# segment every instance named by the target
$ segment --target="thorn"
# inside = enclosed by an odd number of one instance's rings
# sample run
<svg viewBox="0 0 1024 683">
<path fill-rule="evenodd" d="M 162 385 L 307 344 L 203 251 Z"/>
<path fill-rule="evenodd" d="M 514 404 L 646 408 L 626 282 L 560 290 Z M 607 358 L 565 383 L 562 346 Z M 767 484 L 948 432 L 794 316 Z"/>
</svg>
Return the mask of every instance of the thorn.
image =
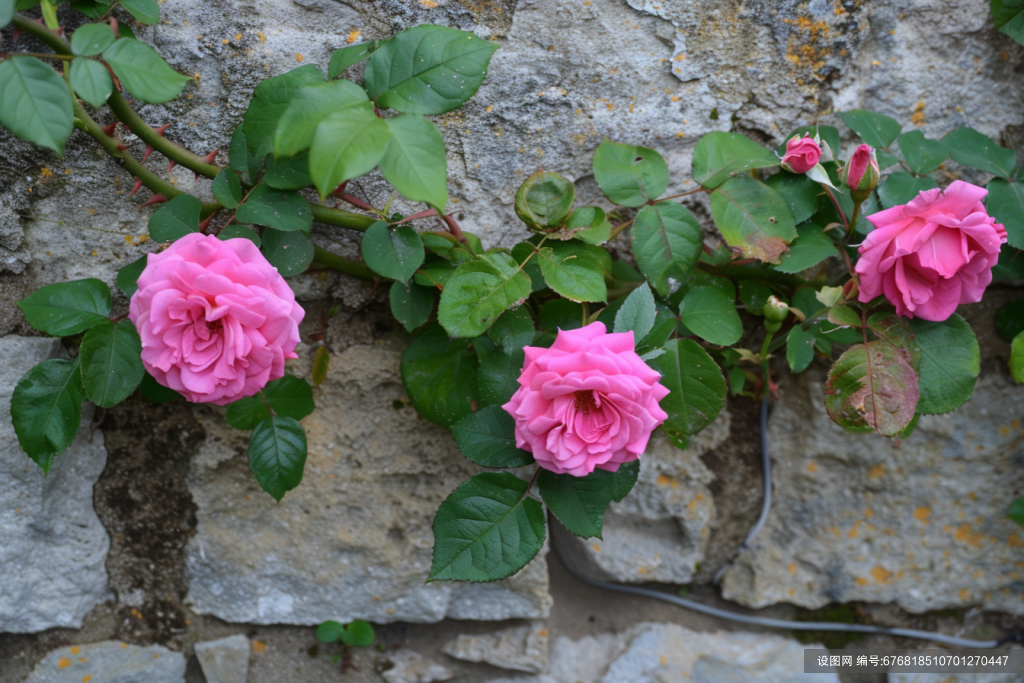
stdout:
<svg viewBox="0 0 1024 683">
<path fill-rule="evenodd" d="M 348 181 L 345 181 L 336 188 L 333 193 L 336 197 L 341 198 L 345 193 L 345 189 L 347 186 Z"/>
<path fill-rule="evenodd" d="M 168 167 L 167 171 L 169 174 L 176 165 L 177 165 L 175 161 L 171 160 Z"/>
<path fill-rule="evenodd" d="M 14 28 L 12 32 L 12 42 L 16 43 L 21 33 L 19 29 L 18 28 Z"/>
<path fill-rule="evenodd" d="M 114 17 L 110 17 L 110 27 L 115 36 L 119 35 L 119 28 L 117 20 Z"/>
<path fill-rule="evenodd" d="M 168 198 L 162 194 L 154 194 L 145 202 L 141 205 L 139 207 L 140 210 L 145 207 L 150 205 L 162 203 L 167 202 Z"/>
<path fill-rule="evenodd" d="M 219 147 L 204 157 L 202 157 L 205 162 L 209 164 L 213 164 L 217 154 L 219 151 Z"/>
<path fill-rule="evenodd" d="M 57 35 L 62 37 L 64 31 L 63 27 L 58 26 L 58 27 L 55 32 Z"/>
<path fill-rule="evenodd" d="M 147 145 L 146 150 L 142 159 L 141 158 L 141 163 L 145 163 L 148 158 L 154 150 L 155 149 L 151 146 Z"/>
<path fill-rule="evenodd" d="M 173 124 L 169 123 L 168 123 L 156 129 L 154 129 L 157 135 L 163 137 L 166 130 L 168 128 Z"/>
<path fill-rule="evenodd" d="M 127 197 L 131 197 L 135 195 L 141 188 L 143 184 L 142 180 L 136 177 L 134 186 L 132 192 Z"/>
<path fill-rule="evenodd" d="M 199 229 L 201 233 L 205 233 L 209 225 L 217 212 L 215 212 L 206 219 L 199 224 Z"/>
<path fill-rule="evenodd" d="M 123 152 L 124 151 L 129 148 L 126 146 L 128 145 L 118 144 L 117 146 L 118 150 Z"/>
</svg>

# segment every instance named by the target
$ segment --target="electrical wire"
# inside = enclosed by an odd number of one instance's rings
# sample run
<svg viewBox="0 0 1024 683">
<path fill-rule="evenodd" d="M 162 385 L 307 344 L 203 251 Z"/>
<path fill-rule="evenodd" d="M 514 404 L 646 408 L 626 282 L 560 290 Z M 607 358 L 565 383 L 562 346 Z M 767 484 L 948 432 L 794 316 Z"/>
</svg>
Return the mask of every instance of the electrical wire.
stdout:
<svg viewBox="0 0 1024 683">
<path fill-rule="evenodd" d="M 601 581 L 585 575 L 573 566 L 561 553 L 560 544 L 552 543 L 554 553 L 567 572 L 577 580 L 595 587 L 621 593 L 651 598 L 674 604 L 707 615 L 735 622 L 757 626 L 791 630 L 844 632 L 895 636 L 930 641 L 958 648 L 994 648 L 1004 643 L 1021 641 L 1021 634 L 1010 634 L 1001 639 L 984 641 L 957 637 L 929 631 L 837 622 L 819 622 L 797 621 L 756 616 L 719 608 L 650 588 Z M 738 549 L 745 549 L 766 523 L 771 503 L 771 479 L 767 429 L 768 401 L 766 396 L 762 401 L 760 413 L 760 440 L 762 459 L 764 500 L 760 516 Z M 716 576 L 716 580 L 725 572 L 724 567 Z"/>
</svg>

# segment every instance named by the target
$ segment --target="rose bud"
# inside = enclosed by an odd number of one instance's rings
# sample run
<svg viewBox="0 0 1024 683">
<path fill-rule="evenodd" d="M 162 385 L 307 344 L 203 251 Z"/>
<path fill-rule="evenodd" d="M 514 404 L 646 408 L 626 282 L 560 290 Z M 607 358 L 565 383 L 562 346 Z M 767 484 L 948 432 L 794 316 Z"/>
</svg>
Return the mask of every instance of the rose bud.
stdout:
<svg viewBox="0 0 1024 683">
<path fill-rule="evenodd" d="M 877 187 L 880 173 L 875 150 L 865 143 L 856 148 L 856 149 L 843 170 L 842 177 L 843 182 L 851 189 L 851 193 L 855 201 L 862 202 L 866 199 L 869 193 Z"/>
<path fill-rule="evenodd" d="M 992 277 L 992 268 L 997 262 L 1001 246 L 1007 239 L 1007 231 L 989 215 L 981 201 L 987 194 L 987 190 L 962 181 L 953 181 L 944 192 L 937 188 L 920 192 L 918 196 L 906 205 L 899 205 L 866 217 L 875 227 L 859 248 L 860 257 L 855 268 L 860 277 L 859 301 L 866 303 L 883 294 L 895 308 L 898 315 L 932 321 L 944 321 L 952 315 L 959 304 L 979 302 Z"/>
<path fill-rule="evenodd" d="M 817 165 L 822 155 L 822 150 L 818 143 L 807 134 L 802 138 L 796 135 L 787 142 L 786 151 L 780 162 L 781 167 L 791 172 L 801 174 L 805 173 Z"/>
<path fill-rule="evenodd" d="M 623 464 L 637 460 L 645 450 L 652 432 L 669 417 L 658 404 L 670 391 L 659 382 L 661 375 L 649 367 L 636 353 L 633 332 L 608 334 L 603 323 L 595 322 L 583 328 L 559 331 L 551 348 L 526 346 L 524 367 L 518 380 L 520 387 L 503 407 L 515 420 L 516 446 L 532 453 L 540 466 L 555 473 L 581 477 L 591 474 L 596 468 L 614 472 Z"/>
<path fill-rule="evenodd" d="M 223 405 L 258 393 L 269 381 L 283 377 L 285 360 L 298 357 L 293 351 L 300 340 L 298 326 L 305 315 L 288 284 L 251 241 L 241 238 L 222 240 L 214 236 L 192 233 L 172 243 L 164 252 L 148 254 L 147 264 L 138 279 L 138 291 L 130 298 L 129 317 L 142 337 L 142 363 L 157 382 L 182 394 L 190 402 Z"/>
</svg>

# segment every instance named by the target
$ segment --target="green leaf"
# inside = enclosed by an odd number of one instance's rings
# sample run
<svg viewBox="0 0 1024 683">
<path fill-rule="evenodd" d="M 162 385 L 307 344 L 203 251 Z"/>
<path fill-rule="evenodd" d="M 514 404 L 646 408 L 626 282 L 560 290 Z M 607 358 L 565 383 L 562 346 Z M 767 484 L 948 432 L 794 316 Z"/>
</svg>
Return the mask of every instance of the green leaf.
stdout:
<svg viewBox="0 0 1024 683">
<path fill-rule="evenodd" d="M 780 264 L 774 269 L 783 273 L 798 273 L 819 263 L 827 258 L 841 256 L 839 252 L 831 238 L 824 232 L 822 227 L 814 223 L 807 223 L 797 226 L 797 238 L 790 243 L 789 252 L 783 255 Z"/>
<path fill-rule="evenodd" d="M 1003 224 L 1007 232 L 1007 242 L 1010 247 L 1024 248 L 1024 184 L 1017 181 L 1008 181 L 1001 178 L 995 178 L 985 186 L 989 193 L 986 203 L 987 210 L 999 223 Z"/>
<path fill-rule="evenodd" d="M 81 418 L 81 404 L 84 399 L 78 360 L 50 359 L 36 365 L 25 374 L 16 385 L 12 397 L 10 410 L 15 431 L 22 449 L 48 474 L 54 456 L 66 450 L 75 438 Z"/>
<path fill-rule="evenodd" d="M 1007 517 L 1019 525 L 1024 526 L 1024 497 L 1020 497 L 1015 499 L 1008 508 L 1006 514 Z"/>
<path fill-rule="evenodd" d="M 583 310 L 580 304 L 563 299 L 556 299 L 543 303 L 539 312 L 539 325 L 541 329 L 553 335 L 560 330 L 570 330 L 577 329 L 583 326 Z"/>
<path fill-rule="evenodd" d="M 718 187 L 732 175 L 749 170 L 771 167 L 779 164 L 779 158 L 772 152 L 746 137 L 739 134 L 716 131 L 704 135 L 698 142 L 694 150 L 692 165 L 693 178 L 704 187 L 711 189 Z"/>
<path fill-rule="evenodd" d="M 493 253 L 462 264 L 449 279 L 442 293 L 438 313 L 439 322 L 452 337 L 474 337 L 485 333 L 502 312 L 526 299 L 531 293 L 530 279 L 511 257 L 502 253 Z"/>
<path fill-rule="evenodd" d="M 259 423 L 273 415 L 300 420 L 313 412 L 314 406 L 311 388 L 304 379 L 290 375 L 285 376 L 270 382 L 259 392 L 255 395 L 241 399 L 230 404 L 226 414 L 226 420 L 232 427 L 243 430 L 253 430 Z"/>
<path fill-rule="evenodd" d="M 326 346 L 319 346 L 315 352 L 312 366 L 311 377 L 315 386 L 320 386 L 326 378 L 330 362 L 330 354 Z"/>
<path fill-rule="evenodd" d="M 345 630 L 345 626 L 337 621 L 329 620 L 320 624 L 317 628 L 315 635 L 318 641 L 327 644 L 337 642 L 341 639 L 342 634 Z"/>
<path fill-rule="evenodd" d="M 748 176 L 738 176 L 729 179 L 711 194 L 711 205 L 713 217 L 718 228 L 729 245 L 740 249 L 745 257 L 754 258 L 777 264 L 787 249 L 787 244 L 797 236 L 794 220 L 786 201 L 768 186 Z"/>
<path fill-rule="evenodd" d="M 568 242 L 549 242 L 550 246 L 541 247 L 537 257 L 544 280 L 552 290 L 568 299 L 579 302 L 607 302 L 607 290 L 601 265 L 595 256 L 588 251 L 585 245 L 572 241 Z"/>
<path fill-rule="evenodd" d="M 299 91 L 309 86 L 325 83 L 323 73 L 315 65 L 306 65 L 283 74 L 263 81 L 255 88 L 251 102 L 240 127 L 243 131 L 249 151 L 258 157 L 263 157 L 273 149 L 279 122 L 292 103 L 293 98 L 300 97 Z M 279 154 L 286 156 L 283 149 Z"/>
<path fill-rule="evenodd" d="M 504 352 L 492 346 L 487 338 L 479 338 L 473 342 L 480 358 L 480 365 L 477 375 L 478 398 L 480 403 L 486 405 L 503 405 L 509 401 L 519 387 L 518 380 L 525 362 L 525 352 L 521 349 L 516 349 L 509 352 Z M 490 347 L 490 350 L 482 350 L 481 347 Z"/>
<path fill-rule="evenodd" d="M 27 322 L 36 329 L 50 335 L 64 337 L 82 332 L 100 323 L 108 322 L 111 306 L 111 296 L 108 287 L 99 279 L 84 279 L 46 285 L 19 302 L 18 306 L 23 310 Z"/>
<path fill-rule="evenodd" d="M 231 209 L 238 207 L 243 198 L 243 193 L 240 181 L 236 172 L 229 168 L 224 168 L 214 179 L 212 185 L 212 192 L 215 199 L 226 208 Z"/>
<path fill-rule="evenodd" d="M 635 340 L 640 341 L 650 332 L 654 325 L 656 316 L 656 310 L 654 296 L 647 282 L 638 287 L 627 297 L 615 316 L 614 333 L 633 331 Z"/>
<path fill-rule="evenodd" d="M 491 405 L 468 415 L 460 420 L 451 427 L 456 443 L 462 453 L 470 460 L 484 467 L 505 469 L 525 466 L 535 462 L 532 454 L 516 447 L 515 422 L 511 415 L 498 405 Z"/>
<path fill-rule="evenodd" d="M 627 467 L 639 461 L 620 466 L 617 472 L 598 469 L 583 478 L 567 474 L 557 474 L 543 469 L 538 479 L 539 491 L 544 502 L 571 533 L 583 538 L 602 537 L 603 520 L 606 509 L 613 500 L 622 500 L 622 490 L 628 492 L 635 483 L 640 467 Z"/>
<path fill-rule="evenodd" d="M 15 0 L 0 0 L 0 27 L 5 27 L 12 22 L 15 10 Z"/>
<path fill-rule="evenodd" d="M 949 156 L 949 152 L 945 144 L 939 141 L 927 139 L 920 130 L 911 130 L 901 135 L 898 139 L 900 149 L 907 164 L 914 173 L 921 175 L 929 173 L 937 169 Z"/>
<path fill-rule="evenodd" d="M 885 209 L 898 205 L 908 203 L 923 191 L 936 188 L 938 184 L 930 177 L 915 177 L 903 171 L 890 174 L 883 183 L 879 185 L 877 191 L 880 202 Z"/>
<path fill-rule="evenodd" d="M 521 349 L 532 342 L 535 335 L 534 323 L 529 311 L 524 305 L 516 309 L 508 310 L 502 314 L 489 329 L 487 333 L 492 342 L 507 353 Z"/>
<path fill-rule="evenodd" d="M 671 339 L 664 346 L 664 354 L 650 361 L 650 365 L 662 374 L 661 383 L 671 391 L 659 404 L 669 417 L 664 424 L 665 431 L 678 436 L 694 435 L 715 420 L 726 403 L 726 383 L 718 366 L 703 348 L 691 339 Z"/>
<path fill-rule="evenodd" d="M 994 279 L 1001 280 L 1024 280 L 1024 252 L 1009 245 L 1004 245 L 1001 249 L 997 263 L 992 270 Z"/>
<path fill-rule="evenodd" d="M 423 243 L 418 233 L 411 227 L 407 225 L 392 226 L 382 221 L 376 221 L 365 231 L 361 244 L 362 257 L 367 266 L 380 276 L 407 283 L 425 259 Z"/>
<path fill-rule="evenodd" d="M 537 171 L 521 185 L 515 197 L 514 208 L 519 218 L 532 230 L 548 230 L 564 225 L 571 211 L 575 196 L 575 187 L 573 183 L 560 175 L 551 172 Z"/>
<path fill-rule="evenodd" d="M 434 520 L 433 527 L 435 539 L 432 568 L 428 580 L 494 581 L 506 578 L 517 572 L 533 559 L 542 546 L 546 535 L 544 510 L 539 502 L 526 496 L 528 483 L 507 472 L 489 472 L 476 475 L 458 487 L 441 505 Z"/>
<path fill-rule="evenodd" d="M 94 107 L 98 108 L 102 106 L 113 91 L 113 82 L 107 71 L 99 61 L 78 57 L 71 62 L 69 73 L 71 84 L 78 96 Z"/>
<path fill-rule="evenodd" d="M 451 340 L 440 325 L 432 323 L 423 328 L 404 353 L 401 363 L 402 381 L 411 402 L 420 414 L 435 423 L 448 427 L 472 412 L 472 404 L 476 399 L 476 374 L 478 366 L 478 359 L 465 340 Z"/>
<path fill-rule="evenodd" d="M 607 220 L 604 210 L 598 207 L 579 207 L 572 212 L 566 223 L 566 229 L 575 231 L 575 237 L 588 244 L 595 245 L 603 244 L 610 238 L 612 226 Z"/>
<path fill-rule="evenodd" d="M 822 193 L 821 186 L 811 180 L 804 174 L 796 174 L 784 171 L 772 176 L 764 183 L 781 196 L 789 207 L 795 223 L 799 225 L 810 219 L 816 211 L 819 198 Z"/>
<path fill-rule="evenodd" d="M 341 641 L 346 645 L 350 647 L 367 647 L 373 643 L 375 636 L 375 632 L 373 626 L 364 620 L 356 619 L 346 625 L 340 636 Z"/>
<path fill-rule="evenodd" d="M 143 378 L 140 385 L 140 394 L 147 400 L 154 403 L 164 403 L 184 398 L 175 391 L 159 383 L 150 375 L 146 373 Z"/>
<path fill-rule="evenodd" d="M 378 44 L 375 40 L 370 42 L 348 46 L 334 51 L 330 59 L 328 69 L 328 76 L 332 81 L 348 68 L 368 58 L 376 48 Z"/>
<path fill-rule="evenodd" d="M 968 323 L 956 313 L 943 322 L 932 322 L 917 318 L 910 322 L 915 342 L 921 353 L 918 369 L 919 379 L 918 383 L 920 396 L 916 409 L 918 413 L 927 415 L 945 413 L 954 410 L 971 398 L 980 369 L 980 352 L 977 340 Z"/>
<path fill-rule="evenodd" d="M 188 193 L 183 193 L 160 206 L 151 216 L 148 223 L 148 230 L 151 238 L 158 242 L 167 242 L 176 240 L 188 234 L 200 232 L 200 216 L 202 208 L 200 201 Z"/>
<path fill-rule="evenodd" d="M 1019 0 L 990 0 L 990 8 L 993 21 L 997 29 L 1014 39 L 1019 43 L 1024 44 L 1024 3 Z"/>
<path fill-rule="evenodd" d="M 414 282 L 423 286 L 435 289 L 443 289 L 446 285 L 448 280 L 454 273 L 457 267 L 455 264 L 445 260 L 438 259 L 427 263 L 419 269 L 414 277 Z"/>
<path fill-rule="evenodd" d="M 381 173 L 406 199 L 415 202 L 424 202 L 443 215 L 448 198 L 446 183 L 447 175 L 447 163 L 443 139 L 439 130 L 430 122 L 417 114 L 404 114 L 384 120 L 392 135 L 383 157 L 379 162 Z"/>
<path fill-rule="evenodd" d="M 245 134 L 240 125 L 234 131 L 229 149 L 229 167 L 241 174 L 241 178 L 245 183 L 250 185 L 254 184 L 262 167 L 262 159 L 253 156 L 249 151 Z"/>
<path fill-rule="evenodd" d="M 104 23 L 84 24 L 73 32 L 70 43 L 73 54 L 80 56 L 92 56 L 99 55 L 115 41 L 116 37 L 108 24 Z"/>
<path fill-rule="evenodd" d="M 142 23 L 148 25 L 159 23 L 159 6 L 156 0 L 119 0 L 120 5 L 132 15 L 136 19 Z"/>
<path fill-rule="evenodd" d="M 307 441 L 305 432 L 301 424 L 289 417 L 271 417 L 260 422 L 253 431 L 248 450 L 250 468 L 261 487 L 279 503 L 286 492 L 298 486 L 301 481 L 307 456 Z"/>
<path fill-rule="evenodd" d="M 66 84 L 51 67 L 34 58 L 15 56 L 0 62 L 0 92 L 4 93 L 0 101 L 0 124 L 14 134 L 37 145 L 51 149 L 63 156 L 65 142 L 72 132 L 73 122 L 71 94 Z"/>
<path fill-rule="evenodd" d="M 730 346 L 738 341 L 742 333 L 742 324 L 731 297 L 720 288 L 712 286 L 697 286 L 688 291 L 680 306 L 681 323 L 693 333 L 710 343 L 722 346 Z"/>
<path fill-rule="evenodd" d="M 827 317 L 830 322 L 836 325 L 854 327 L 859 329 L 862 325 L 862 321 L 860 316 L 855 310 L 848 306 L 842 305 L 838 305 L 829 309 Z"/>
<path fill-rule="evenodd" d="M 132 38 L 120 38 L 103 52 L 103 58 L 111 67 L 123 86 L 140 101 L 148 103 L 162 103 L 171 101 L 178 96 L 184 86 L 190 79 L 174 70 L 148 45 Z"/>
<path fill-rule="evenodd" d="M 391 286 L 389 296 L 392 313 L 396 319 L 410 333 L 424 324 L 430 318 L 434 304 L 434 296 L 431 289 L 418 284 L 395 281 Z"/>
<path fill-rule="evenodd" d="M 342 183 L 369 173 L 380 163 L 389 147 L 391 137 L 388 124 L 374 114 L 372 103 L 365 102 L 345 107 L 326 117 L 317 125 L 309 157 L 310 175 L 323 200 Z M 423 121 L 429 128 L 433 125 Z"/>
<path fill-rule="evenodd" d="M 260 224 L 283 232 L 299 231 L 308 234 L 312 224 L 312 213 L 307 201 L 300 193 L 276 191 L 262 182 L 252 190 L 243 204 L 236 210 L 235 217 L 238 222 Z"/>
<path fill-rule="evenodd" d="M 79 352 L 82 380 L 86 396 L 90 401 L 103 408 L 111 408 L 131 395 L 142 381 L 145 371 L 141 359 L 142 344 L 138 333 L 130 320 L 125 319 L 115 323 L 107 321 L 89 329 L 82 342 Z"/>
<path fill-rule="evenodd" d="M 804 330 L 801 325 L 796 325 L 789 332 L 787 337 L 786 354 L 787 361 L 792 371 L 796 373 L 802 372 L 808 368 L 814 357 L 814 347 L 816 339 L 814 332 L 810 330 Z"/>
<path fill-rule="evenodd" d="M 942 138 L 942 142 L 948 149 L 951 157 L 957 162 L 963 165 L 985 171 L 1007 179 L 1011 178 L 1016 165 L 1016 156 L 1013 150 L 1002 148 L 997 145 L 988 137 L 969 127 L 960 127 L 947 134 Z"/>
<path fill-rule="evenodd" d="M 856 344 L 843 353 L 830 370 L 825 390 L 825 406 L 832 420 L 849 431 L 860 432 L 873 430 L 885 436 L 895 436 L 907 427 L 914 417 L 919 395 L 917 375 L 905 356 L 895 345 L 885 341 L 873 341 L 866 344 Z"/>
<path fill-rule="evenodd" d="M 268 170 L 261 180 L 270 187 L 279 190 L 298 190 L 309 186 L 313 184 L 310 172 L 309 153 L 304 153 L 294 157 L 279 161 L 272 155 L 267 156 Z"/>
<path fill-rule="evenodd" d="M 437 115 L 456 109 L 475 94 L 485 78 L 490 58 L 498 46 L 469 33 L 441 26 L 421 25 L 400 32 L 382 44 L 370 57 L 365 71 L 364 84 L 368 94 L 380 108 L 392 108 L 402 112 L 425 115 Z"/>
<path fill-rule="evenodd" d="M 650 206 L 646 206 L 636 214 L 630 235 L 631 249 L 637 265 L 661 296 L 667 296 L 672 289 L 671 280 L 681 283 L 688 279 L 697 263 L 703 246 L 703 236 L 697 220 L 689 210 L 680 204 L 663 202 Z"/>
<path fill-rule="evenodd" d="M 376 118 L 364 90 L 348 80 L 325 82 L 317 80 L 312 84 L 295 91 L 290 102 L 280 115 L 273 138 L 274 155 L 283 159 L 291 157 L 309 149 L 313 145 L 314 137 L 320 123 L 333 114 L 346 114 L 350 108 L 352 121 L 364 119 L 368 110 L 370 116 Z"/>
<path fill-rule="evenodd" d="M 307 235 L 301 232 L 285 232 L 273 229 L 266 229 L 262 236 L 261 252 L 283 277 L 288 277 L 300 274 L 308 268 L 313 259 L 314 253 L 314 248 Z"/>
<path fill-rule="evenodd" d="M 994 318 L 996 332 L 1007 342 L 1012 341 L 1020 332 L 1024 331 L 1024 299 L 1020 299 L 1006 304 L 999 308 L 996 313 Z"/>
<path fill-rule="evenodd" d="M 1019 384 L 1024 384 L 1024 331 L 1015 337 L 1011 343 L 1011 352 L 1009 362 L 1010 373 L 1013 380 Z"/>
<path fill-rule="evenodd" d="M 116 281 L 116 286 L 130 299 L 138 289 L 137 280 L 146 266 L 148 261 L 148 253 L 138 259 L 127 265 L 119 269 Z"/>
<path fill-rule="evenodd" d="M 763 309 L 769 298 L 775 294 L 773 290 L 764 282 L 756 280 L 748 280 L 739 280 L 739 296 L 742 303 L 746 306 L 748 311 L 756 315 L 763 315 Z M 781 300 L 786 298 L 780 296 Z"/>
<path fill-rule="evenodd" d="M 255 246 L 260 247 L 262 242 L 259 235 L 251 228 L 247 226 L 238 224 L 230 224 L 221 229 L 217 234 L 218 239 L 224 240 L 241 238 L 251 241 Z"/>
<path fill-rule="evenodd" d="M 613 203 L 621 206 L 638 207 L 658 198 L 666 190 L 669 180 L 668 167 L 663 157 L 655 150 L 631 145 L 615 143 L 605 137 L 594 153 L 593 162 L 593 169 L 596 181 L 607 198 Z"/>
<path fill-rule="evenodd" d="M 845 124 L 860 136 L 863 141 L 872 147 L 879 149 L 887 148 L 900 136 L 901 128 L 900 123 L 890 117 L 866 110 L 854 110 L 847 112 L 842 112 L 838 114 Z"/>
</svg>

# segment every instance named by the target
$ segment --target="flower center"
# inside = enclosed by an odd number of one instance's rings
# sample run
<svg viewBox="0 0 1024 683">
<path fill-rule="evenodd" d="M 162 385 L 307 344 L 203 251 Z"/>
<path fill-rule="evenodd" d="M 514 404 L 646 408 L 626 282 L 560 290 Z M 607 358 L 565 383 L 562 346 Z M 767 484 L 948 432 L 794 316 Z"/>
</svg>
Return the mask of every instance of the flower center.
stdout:
<svg viewBox="0 0 1024 683">
<path fill-rule="evenodd" d="M 576 410 L 582 412 L 586 415 L 598 412 L 598 409 L 594 392 L 590 390 L 579 390 L 574 393 L 574 405 Z"/>
</svg>

